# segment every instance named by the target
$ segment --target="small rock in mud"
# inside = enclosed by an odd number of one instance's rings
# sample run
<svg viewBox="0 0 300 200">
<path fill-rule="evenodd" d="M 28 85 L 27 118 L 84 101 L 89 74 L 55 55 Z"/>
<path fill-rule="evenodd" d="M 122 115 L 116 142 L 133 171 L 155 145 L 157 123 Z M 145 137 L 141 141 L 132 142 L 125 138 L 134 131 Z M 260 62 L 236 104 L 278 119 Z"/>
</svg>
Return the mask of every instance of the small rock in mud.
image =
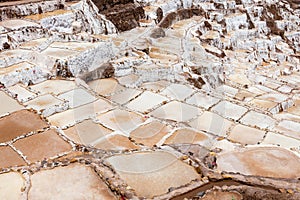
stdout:
<svg viewBox="0 0 300 200">
<path fill-rule="evenodd" d="M 214 191 L 210 191 L 209 193 L 205 194 L 206 195 L 202 198 L 200 199 L 205 200 L 241 200 L 243 199 L 242 195 L 236 192 L 230 192 Z"/>
<path fill-rule="evenodd" d="M 151 38 L 155 38 L 155 39 L 163 37 L 165 37 L 165 32 L 162 28 L 158 27 L 158 28 L 153 29 L 150 35 Z"/>
<path fill-rule="evenodd" d="M 204 159 L 204 163 L 208 168 L 212 169 L 216 169 L 217 165 L 216 159 L 217 161 L 215 154 L 213 153 L 209 153 Z"/>
</svg>

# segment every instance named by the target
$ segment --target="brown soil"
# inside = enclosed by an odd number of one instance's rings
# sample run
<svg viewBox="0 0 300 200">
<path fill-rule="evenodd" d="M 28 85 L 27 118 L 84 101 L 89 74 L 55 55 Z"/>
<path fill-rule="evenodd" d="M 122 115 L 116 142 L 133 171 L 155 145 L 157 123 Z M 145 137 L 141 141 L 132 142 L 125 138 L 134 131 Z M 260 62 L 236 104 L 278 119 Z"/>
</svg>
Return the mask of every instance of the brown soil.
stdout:
<svg viewBox="0 0 300 200">
<path fill-rule="evenodd" d="M 73 150 L 72 149 L 71 145 L 69 144 L 57 135 L 57 134 L 54 130 L 50 130 L 43 133 L 38 134 L 19 140 L 13 144 L 16 148 L 22 152 L 30 162 L 40 161 L 46 158 L 53 157 L 59 154 L 66 152 Z"/>
<path fill-rule="evenodd" d="M 39 115 L 34 113 L 27 110 L 23 110 L 12 113 L 11 115 L 10 115 L 0 119 L 0 131 L 1 129 L 0 138 L 0 142 L 7 142 L 19 136 L 23 135 L 32 131 L 37 131 L 35 130 L 41 129 L 48 126 L 46 122 L 41 119 Z"/>
<path fill-rule="evenodd" d="M 238 194 L 240 193 L 234 192 L 228 192 L 216 191 L 212 191 L 208 193 L 201 199 L 206 200 L 242 200 L 242 195 Z"/>
<path fill-rule="evenodd" d="M 11 147 L 7 146 L 0 146 L 0 168 L 5 168 L 13 166 L 24 165 L 26 164 L 24 160 L 21 157 L 21 156 L 16 153 Z"/>
</svg>

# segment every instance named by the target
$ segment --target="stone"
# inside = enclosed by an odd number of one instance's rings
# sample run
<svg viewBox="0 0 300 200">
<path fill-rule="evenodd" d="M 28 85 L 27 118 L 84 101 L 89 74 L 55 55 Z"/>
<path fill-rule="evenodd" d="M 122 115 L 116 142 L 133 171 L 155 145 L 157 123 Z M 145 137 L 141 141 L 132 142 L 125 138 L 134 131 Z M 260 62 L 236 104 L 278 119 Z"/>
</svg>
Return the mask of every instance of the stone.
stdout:
<svg viewBox="0 0 300 200">
<path fill-rule="evenodd" d="M 37 161 L 41 161 L 46 158 L 49 158 L 57 156 L 57 155 L 66 153 L 72 150 L 72 148 L 70 144 L 65 141 L 53 130 L 49 130 L 42 133 L 36 134 L 17 141 L 13 144 L 13 145 L 25 155 L 27 160 L 28 160 L 32 163 Z"/>
<path fill-rule="evenodd" d="M 174 187 L 178 187 L 187 184 L 193 180 L 200 178 L 195 169 L 179 160 L 177 157 L 170 153 L 162 151 L 157 151 L 155 152 L 142 152 L 134 153 L 127 155 L 117 155 L 106 159 L 106 162 L 113 166 L 114 169 L 129 186 L 134 189 L 139 197 L 152 198 L 155 196 L 161 195 L 167 193 L 169 188 Z M 177 176 L 179 172 L 181 175 Z"/>
<path fill-rule="evenodd" d="M 93 169 L 82 164 L 74 164 L 64 167 L 59 167 L 49 170 L 42 170 L 33 174 L 31 178 L 31 187 L 28 196 L 28 198 L 33 200 L 54 198 L 55 199 L 83 199 L 81 198 L 100 200 L 112 200 L 116 199 L 116 198 L 106 185 L 95 172 Z"/>
<path fill-rule="evenodd" d="M 281 148 L 275 147 L 259 147 L 255 148 L 253 147 L 251 148 L 247 148 L 243 150 L 236 151 L 224 153 L 217 156 L 217 160 L 218 170 L 230 172 L 239 173 L 246 175 L 261 176 L 265 177 L 280 178 L 298 178 L 300 171 L 300 158 L 291 152 L 287 150 Z"/>
<path fill-rule="evenodd" d="M 15 172 L 12 172 L 8 173 L 0 174 L 0 198 L 3 199 L 9 200 L 22 199 L 25 194 L 24 190 L 25 188 L 25 180 L 20 173 Z"/>
<path fill-rule="evenodd" d="M 144 10 L 142 7 L 137 5 L 132 2 L 134 1 L 126 1 L 129 3 L 121 3 L 121 4 L 117 1 L 112 4 L 114 6 L 103 5 L 99 6 L 97 1 L 96 5 L 98 5 L 98 7 L 101 13 L 105 15 L 108 20 L 112 21 L 112 23 L 116 26 L 119 31 L 126 31 L 130 30 L 139 26 L 139 20 L 145 17 Z M 105 8 L 108 7 L 108 9 L 102 9 Z"/>
<path fill-rule="evenodd" d="M 105 64 L 101 64 L 101 66 L 96 68 L 96 69 L 89 71 L 88 71 L 84 73 L 79 75 L 79 78 L 85 82 L 86 83 L 88 83 L 95 80 L 103 78 L 112 78 L 110 77 L 114 76 L 115 70 L 111 63 L 103 63 Z"/>
<path fill-rule="evenodd" d="M 12 113 L 11 115 L 10 115 L 0 119 L 0 131 L 1 129 L 0 138 L 0 143 L 3 142 L 8 142 L 18 137 L 26 134 L 30 132 L 39 130 L 48 127 L 47 123 L 41 119 L 39 115 L 35 114 L 34 113 L 27 110 L 23 110 Z"/>
<path fill-rule="evenodd" d="M 25 161 L 21 158 L 21 156 L 10 147 L 8 146 L 0 146 L 0 168 L 5 168 L 13 166 L 17 166 L 26 165 Z"/>
<path fill-rule="evenodd" d="M 153 29 L 150 34 L 149 36 L 152 38 L 157 39 L 158 38 L 165 37 L 165 35 L 166 35 L 164 30 L 162 28 L 158 27 L 158 28 Z"/>
<path fill-rule="evenodd" d="M 240 125 L 237 125 L 231 130 L 229 134 L 228 139 L 245 145 L 246 144 L 256 144 L 261 141 L 264 137 L 265 133 L 265 131 L 264 131 L 239 124 Z"/>
</svg>

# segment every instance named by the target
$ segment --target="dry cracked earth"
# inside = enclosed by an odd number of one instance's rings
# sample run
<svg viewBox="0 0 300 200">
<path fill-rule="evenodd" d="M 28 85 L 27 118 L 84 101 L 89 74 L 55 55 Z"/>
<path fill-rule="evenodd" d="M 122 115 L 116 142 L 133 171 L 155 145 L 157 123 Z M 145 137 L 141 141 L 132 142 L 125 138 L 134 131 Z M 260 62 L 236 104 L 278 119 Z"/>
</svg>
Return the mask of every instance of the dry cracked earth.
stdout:
<svg viewBox="0 0 300 200">
<path fill-rule="evenodd" d="M 296 0 L 209 0 L 91 0 L 71 1 L 59 0 L 11 1 L 1 0 L 0 8 L 0 199 L 7 200 L 75 199 L 73 200 L 148 199 L 259 200 L 300 200 L 300 2 Z"/>
</svg>

